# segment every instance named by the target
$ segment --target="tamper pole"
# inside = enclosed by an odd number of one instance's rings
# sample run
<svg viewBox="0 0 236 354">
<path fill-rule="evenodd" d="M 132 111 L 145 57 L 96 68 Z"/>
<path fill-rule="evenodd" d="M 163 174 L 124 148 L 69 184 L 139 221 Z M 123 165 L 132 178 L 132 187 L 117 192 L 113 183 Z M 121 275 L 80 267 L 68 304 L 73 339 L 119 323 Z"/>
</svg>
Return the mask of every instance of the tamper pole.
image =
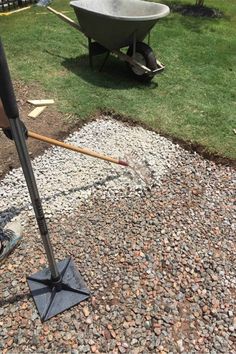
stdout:
<svg viewBox="0 0 236 354">
<path fill-rule="evenodd" d="M 0 97 L 2 101 L 5 112 L 9 120 L 12 133 L 20 161 L 27 185 L 37 221 L 39 229 L 46 253 L 51 274 L 52 281 L 56 282 L 60 280 L 60 274 L 58 270 L 49 236 L 48 230 L 43 210 L 34 175 L 28 151 L 25 140 L 25 137 L 21 128 L 18 109 L 14 92 L 8 67 L 7 61 L 5 55 L 3 46 L 0 37 Z"/>
</svg>

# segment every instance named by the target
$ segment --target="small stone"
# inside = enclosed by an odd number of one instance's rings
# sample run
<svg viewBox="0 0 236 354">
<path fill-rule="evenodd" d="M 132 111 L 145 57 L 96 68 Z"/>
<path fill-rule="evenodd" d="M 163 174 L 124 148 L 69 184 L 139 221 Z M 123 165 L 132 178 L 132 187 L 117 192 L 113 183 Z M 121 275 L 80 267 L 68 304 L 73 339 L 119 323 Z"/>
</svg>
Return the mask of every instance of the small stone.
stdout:
<svg viewBox="0 0 236 354">
<path fill-rule="evenodd" d="M 149 321 L 145 321 L 144 325 L 146 329 L 150 329 L 151 327 L 151 322 Z"/>
<path fill-rule="evenodd" d="M 7 341 L 7 343 L 6 343 L 8 347 L 11 347 L 14 341 L 14 339 L 13 338 L 9 338 Z"/>
<path fill-rule="evenodd" d="M 66 340 L 69 340 L 73 337 L 72 336 L 70 332 L 69 332 L 65 333 L 66 334 L 62 337 Z"/>
<path fill-rule="evenodd" d="M 220 302 L 217 298 L 213 298 L 212 300 L 213 308 L 218 308 L 220 303 Z"/>
<path fill-rule="evenodd" d="M 124 342 L 123 341 L 122 345 L 124 348 L 128 348 L 129 347 L 128 343 Z"/>
<path fill-rule="evenodd" d="M 198 289 L 200 287 L 196 284 L 195 283 L 192 287 L 192 289 L 195 293 Z"/>
<path fill-rule="evenodd" d="M 39 339 L 37 335 L 33 335 L 32 338 L 32 344 L 34 345 L 38 345 L 39 341 Z"/>
<path fill-rule="evenodd" d="M 86 320 L 86 323 L 90 325 L 91 324 L 93 323 L 93 319 L 92 316 L 88 316 Z"/>
<path fill-rule="evenodd" d="M 96 345 L 92 345 L 91 348 L 91 352 L 94 353 L 97 351 L 97 346 Z"/>
<path fill-rule="evenodd" d="M 86 306 L 83 307 L 83 312 L 86 318 L 87 317 L 88 317 L 90 313 L 89 308 Z"/>
<path fill-rule="evenodd" d="M 183 346 L 183 340 L 181 339 L 177 341 L 178 349 L 179 347 L 180 352 L 183 352 L 185 350 Z"/>
<path fill-rule="evenodd" d="M 131 342 L 131 346 L 133 346 L 138 343 L 138 340 L 135 338 L 133 338 Z"/>
<path fill-rule="evenodd" d="M 105 309 L 106 307 L 106 311 L 110 312 L 111 309 L 109 305 L 106 305 Z"/>
<path fill-rule="evenodd" d="M 161 333 L 161 328 L 154 328 L 154 331 L 157 336 L 159 336 Z"/>
</svg>

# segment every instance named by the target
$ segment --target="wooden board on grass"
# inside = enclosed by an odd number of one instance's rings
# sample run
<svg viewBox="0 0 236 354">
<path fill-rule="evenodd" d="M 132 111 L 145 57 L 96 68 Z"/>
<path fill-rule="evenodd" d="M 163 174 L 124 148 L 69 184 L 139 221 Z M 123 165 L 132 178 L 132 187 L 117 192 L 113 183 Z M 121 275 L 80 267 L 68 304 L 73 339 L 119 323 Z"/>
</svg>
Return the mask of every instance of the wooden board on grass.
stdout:
<svg viewBox="0 0 236 354">
<path fill-rule="evenodd" d="M 32 118 L 36 118 L 43 112 L 46 107 L 47 106 L 40 106 L 42 107 L 37 107 L 32 111 L 27 115 Z"/>
<path fill-rule="evenodd" d="M 38 106 L 43 106 L 47 105 L 54 104 L 54 100 L 52 99 L 44 99 L 40 100 L 27 100 L 27 102 L 33 105 Z"/>
<path fill-rule="evenodd" d="M 0 16 L 9 16 L 9 15 L 23 11 L 24 11 L 31 8 L 31 6 L 27 6 L 29 7 L 26 7 L 15 10 L 8 12 L 6 12 L 0 13 Z"/>
</svg>

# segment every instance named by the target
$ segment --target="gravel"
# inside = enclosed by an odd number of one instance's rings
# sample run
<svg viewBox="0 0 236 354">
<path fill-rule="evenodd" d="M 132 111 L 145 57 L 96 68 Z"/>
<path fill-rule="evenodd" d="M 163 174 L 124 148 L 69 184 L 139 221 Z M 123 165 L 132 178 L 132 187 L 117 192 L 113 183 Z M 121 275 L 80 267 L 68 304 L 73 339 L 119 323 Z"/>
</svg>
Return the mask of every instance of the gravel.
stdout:
<svg viewBox="0 0 236 354">
<path fill-rule="evenodd" d="M 51 217 L 56 213 L 65 212 L 70 213 L 84 200 L 94 193 L 101 189 L 110 190 L 114 193 L 123 192 L 129 189 L 131 196 L 141 189 L 145 184 L 132 170 L 97 159 L 57 147 L 53 147 L 45 152 L 43 156 L 38 157 L 32 162 L 39 190 L 42 196 L 46 216 Z M 174 157 L 179 154 L 178 149 L 172 143 L 152 132 L 139 128 L 132 129 L 128 126 L 110 119 L 103 119 L 91 123 L 85 126 L 80 131 L 70 135 L 66 142 L 111 156 L 124 159 L 128 156 L 136 163 L 149 167 L 147 171 L 153 176 L 153 181 L 157 183 L 168 167 L 173 164 Z M 31 210 L 33 215 L 27 188 L 20 168 L 9 173 L 0 185 L 1 189 L 0 194 L 1 198 L 0 205 L 1 210 L 9 205 L 16 211 Z"/>
<path fill-rule="evenodd" d="M 58 260 L 71 256 L 92 294 L 90 299 L 44 323 L 40 319 L 26 284 L 26 276 L 48 266 L 33 214 L 21 169 L 13 170 L 0 183 L 0 221 L 3 226 L 14 214 L 20 214 L 24 225 L 24 241 L 0 268 L 1 283 L 0 344 L 2 352 L 125 353 L 236 353 L 236 335 L 235 198 L 235 170 L 203 159 L 195 153 L 190 153 L 157 134 L 138 127 L 131 127 L 103 116 L 69 136 L 66 141 L 107 154 L 123 158 L 125 154 L 139 156 L 138 163 L 146 166 L 152 179 L 147 186 L 132 170 L 57 148 L 52 148 L 32 161 L 48 222 L 52 243 Z"/>
</svg>

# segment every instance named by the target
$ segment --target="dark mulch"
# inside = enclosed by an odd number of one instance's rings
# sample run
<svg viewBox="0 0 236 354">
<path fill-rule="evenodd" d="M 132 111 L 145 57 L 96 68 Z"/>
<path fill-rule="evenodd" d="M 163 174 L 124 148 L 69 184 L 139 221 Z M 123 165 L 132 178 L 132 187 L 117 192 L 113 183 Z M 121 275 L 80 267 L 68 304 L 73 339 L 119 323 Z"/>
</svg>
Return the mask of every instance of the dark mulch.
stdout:
<svg viewBox="0 0 236 354">
<path fill-rule="evenodd" d="M 184 4 L 176 3 L 174 2 L 169 5 L 172 10 L 172 11 L 180 13 L 185 16 L 203 17 L 212 18 L 222 18 L 223 16 L 223 12 L 218 9 L 212 8 L 210 8 L 206 6 L 199 6 L 188 4 Z"/>
</svg>

